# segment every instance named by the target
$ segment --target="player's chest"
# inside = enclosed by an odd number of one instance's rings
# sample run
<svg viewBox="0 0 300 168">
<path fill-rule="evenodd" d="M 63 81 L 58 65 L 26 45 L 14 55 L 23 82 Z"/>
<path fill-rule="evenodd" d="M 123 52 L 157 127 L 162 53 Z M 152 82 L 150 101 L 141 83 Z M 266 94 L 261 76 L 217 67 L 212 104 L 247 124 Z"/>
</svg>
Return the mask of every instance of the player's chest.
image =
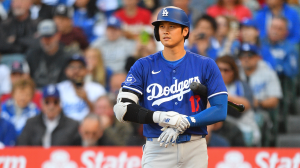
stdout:
<svg viewBox="0 0 300 168">
<path fill-rule="evenodd" d="M 176 100 L 180 101 L 186 96 L 192 94 L 189 87 L 192 82 L 197 82 L 201 83 L 202 76 L 200 72 L 190 69 L 186 66 L 180 67 L 164 66 L 166 67 L 160 66 L 152 66 L 149 70 L 144 83 L 144 88 L 145 94 L 147 101 L 151 101 L 153 104 L 151 105 L 158 105 L 172 100 Z"/>
</svg>

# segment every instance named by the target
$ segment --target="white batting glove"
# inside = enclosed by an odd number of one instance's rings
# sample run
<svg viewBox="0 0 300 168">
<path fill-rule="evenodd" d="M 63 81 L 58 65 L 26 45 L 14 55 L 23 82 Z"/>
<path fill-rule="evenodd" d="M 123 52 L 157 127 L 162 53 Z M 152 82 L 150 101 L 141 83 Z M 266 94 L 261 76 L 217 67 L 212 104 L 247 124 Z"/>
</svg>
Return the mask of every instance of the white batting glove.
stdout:
<svg viewBox="0 0 300 168">
<path fill-rule="evenodd" d="M 167 148 L 169 143 L 172 142 L 172 146 L 174 146 L 176 142 L 176 140 L 179 134 L 180 134 L 178 130 L 175 128 L 169 128 L 165 127 L 161 130 L 163 131 L 161 135 L 159 136 L 158 141 L 160 141 L 160 145 L 161 147 L 164 143 L 165 148 Z"/>
<path fill-rule="evenodd" d="M 184 130 L 188 128 L 189 126 L 190 125 L 185 122 L 182 122 L 183 118 L 187 117 L 185 116 L 173 111 L 164 112 L 160 111 L 155 111 L 153 117 L 153 121 L 163 127 L 171 127 L 178 128 L 180 126 L 183 131 L 184 128 Z"/>
<path fill-rule="evenodd" d="M 177 128 L 177 129 L 180 133 L 181 135 L 184 131 L 185 132 L 186 129 L 190 127 L 190 124 L 188 120 L 184 114 L 182 117 L 182 120 L 180 122 L 178 127 Z"/>
</svg>

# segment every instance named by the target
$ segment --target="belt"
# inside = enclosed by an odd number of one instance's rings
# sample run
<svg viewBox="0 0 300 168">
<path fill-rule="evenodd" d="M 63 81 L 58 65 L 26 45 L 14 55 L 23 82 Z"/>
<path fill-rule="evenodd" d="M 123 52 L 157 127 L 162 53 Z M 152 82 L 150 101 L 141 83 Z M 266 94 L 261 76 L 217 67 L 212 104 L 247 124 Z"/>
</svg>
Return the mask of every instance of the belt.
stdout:
<svg viewBox="0 0 300 168">
<path fill-rule="evenodd" d="M 176 143 L 182 143 L 187 142 L 193 140 L 195 140 L 200 138 L 204 138 L 207 136 L 205 135 L 196 135 L 192 134 L 194 135 L 189 134 L 185 134 L 183 135 L 179 135 L 177 138 Z M 146 140 L 149 141 L 153 141 L 153 139 L 158 139 L 156 138 L 148 138 L 147 136 Z"/>
</svg>

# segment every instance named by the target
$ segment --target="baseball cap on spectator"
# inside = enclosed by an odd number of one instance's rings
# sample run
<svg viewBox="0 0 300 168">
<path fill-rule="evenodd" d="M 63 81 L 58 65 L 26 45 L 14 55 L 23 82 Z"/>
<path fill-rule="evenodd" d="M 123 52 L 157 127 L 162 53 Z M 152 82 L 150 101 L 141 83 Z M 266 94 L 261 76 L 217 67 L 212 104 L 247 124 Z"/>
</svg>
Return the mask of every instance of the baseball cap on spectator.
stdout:
<svg viewBox="0 0 300 168">
<path fill-rule="evenodd" d="M 16 61 L 14 61 L 11 66 L 11 73 L 22 73 L 20 74 L 24 73 L 24 69 L 23 68 L 22 62 Z"/>
<path fill-rule="evenodd" d="M 108 18 L 107 23 L 107 27 L 113 27 L 119 29 L 121 29 L 122 23 L 119 19 L 113 16 L 112 16 Z"/>
<path fill-rule="evenodd" d="M 59 99 L 60 97 L 59 91 L 58 90 L 56 86 L 54 85 L 48 85 L 44 87 L 43 90 L 43 97 L 44 99 L 49 97 L 53 97 Z"/>
<path fill-rule="evenodd" d="M 40 37 L 50 37 L 56 34 L 57 30 L 56 25 L 54 21 L 49 19 L 48 19 L 41 21 L 38 25 L 38 33 Z"/>
<path fill-rule="evenodd" d="M 255 21 L 252 19 L 247 19 L 249 18 L 245 19 L 241 22 L 241 26 L 244 27 L 242 26 L 249 27 L 253 27 L 257 29 L 257 25 Z"/>
<path fill-rule="evenodd" d="M 246 53 L 248 55 L 246 56 L 251 56 L 258 55 L 259 51 L 258 52 L 258 47 L 255 45 L 253 45 L 248 43 L 244 43 L 240 46 L 239 51 L 239 52 L 238 56 L 240 57 L 245 56 Z"/>
<path fill-rule="evenodd" d="M 54 16 L 60 16 L 69 18 L 73 18 L 74 12 L 74 11 L 73 7 L 69 7 L 65 5 L 61 5 L 63 4 L 59 5 L 56 7 L 54 12 Z"/>
<path fill-rule="evenodd" d="M 79 55 L 80 54 L 76 54 L 71 57 L 70 58 L 68 61 L 68 64 L 71 64 L 69 63 L 73 61 L 77 61 L 81 62 L 86 68 L 86 62 L 83 56 Z"/>
</svg>

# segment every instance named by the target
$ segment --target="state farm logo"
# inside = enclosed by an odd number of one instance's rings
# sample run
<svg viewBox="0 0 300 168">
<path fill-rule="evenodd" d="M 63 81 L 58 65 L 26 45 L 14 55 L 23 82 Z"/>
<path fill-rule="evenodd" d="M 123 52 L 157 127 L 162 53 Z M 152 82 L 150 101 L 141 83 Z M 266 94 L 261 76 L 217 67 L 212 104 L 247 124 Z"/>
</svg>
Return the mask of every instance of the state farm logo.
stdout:
<svg viewBox="0 0 300 168">
<path fill-rule="evenodd" d="M 53 152 L 52 152 L 50 156 L 50 160 L 47 161 L 42 164 L 42 168 L 78 168 L 77 163 L 73 161 L 70 160 L 70 156 L 69 153 L 63 150 L 57 150 Z"/>
<path fill-rule="evenodd" d="M 141 157 L 137 156 L 132 156 L 128 157 L 128 153 L 125 151 L 120 152 L 119 156 L 113 155 L 104 155 L 104 152 L 101 151 L 97 152 L 90 150 L 83 152 L 81 156 L 81 161 L 85 168 L 137 168 L 141 167 Z"/>
<path fill-rule="evenodd" d="M 224 161 L 220 162 L 216 165 L 216 168 L 252 168 L 251 164 L 245 161 L 244 162 L 244 157 L 242 153 L 238 151 L 230 151 L 226 153 L 224 157 Z"/>
<path fill-rule="evenodd" d="M 278 157 L 278 153 L 276 152 L 270 153 L 265 151 L 261 151 L 263 152 L 260 152 L 256 155 L 255 160 L 256 164 L 260 167 L 258 168 L 299 168 L 300 166 L 300 154 L 299 152 L 297 153 L 292 157 L 282 156 L 283 157 Z M 286 154 L 288 154 L 287 152 Z"/>
</svg>

